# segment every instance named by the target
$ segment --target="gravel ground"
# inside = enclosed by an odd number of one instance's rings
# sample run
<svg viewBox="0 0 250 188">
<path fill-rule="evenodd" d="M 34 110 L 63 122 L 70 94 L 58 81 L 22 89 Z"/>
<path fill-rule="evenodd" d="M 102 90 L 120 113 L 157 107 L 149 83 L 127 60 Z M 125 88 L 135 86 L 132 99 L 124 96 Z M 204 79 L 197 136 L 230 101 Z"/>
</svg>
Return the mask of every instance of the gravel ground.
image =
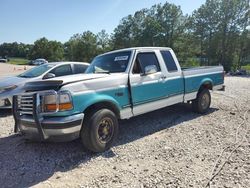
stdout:
<svg viewBox="0 0 250 188">
<path fill-rule="evenodd" d="M 34 143 L 26 141 L 19 135 L 13 134 L 13 121 L 10 112 L 1 111 L 0 118 L 0 187 L 128 187 L 205 187 L 211 178 L 209 187 L 250 187 L 250 138 L 249 131 L 250 127 L 249 118 L 250 112 L 245 113 L 250 107 L 250 78 L 227 77 L 225 81 L 226 87 L 226 92 L 213 92 L 211 110 L 203 116 L 192 113 L 189 105 L 176 105 L 121 122 L 119 137 L 116 146 L 110 150 L 101 154 L 94 154 L 84 151 L 79 140 L 68 143 Z"/>
<path fill-rule="evenodd" d="M 0 63 L 0 73 L 1 77 L 13 75 L 17 75 L 20 74 L 29 69 L 33 67 L 32 66 L 16 65 L 9 64 L 5 63 Z"/>
</svg>

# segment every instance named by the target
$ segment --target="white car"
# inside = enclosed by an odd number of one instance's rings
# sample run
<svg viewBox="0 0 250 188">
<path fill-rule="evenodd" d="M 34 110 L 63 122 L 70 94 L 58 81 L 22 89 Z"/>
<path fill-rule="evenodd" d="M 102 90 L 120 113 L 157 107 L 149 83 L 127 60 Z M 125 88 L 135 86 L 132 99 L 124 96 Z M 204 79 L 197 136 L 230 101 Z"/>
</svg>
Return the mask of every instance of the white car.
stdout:
<svg viewBox="0 0 250 188">
<path fill-rule="evenodd" d="M 40 58 L 35 60 L 34 60 L 29 63 L 31 65 L 37 65 L 35 66 L 40 65 L 47 63 L 49 62 L 45 59 Z"/>
<path fill-rule="evenodd" d="M 17 94 L 22 93 L 22 86 L 26 83 L 32 81 L 36 81 L 48 79 L 56 77 L 59 77 L 67 75 L 78 74 L 84 73 L 87 68 L 89 65 L 88 63 L 74 62 L 55 62 L 53 63 L 47 63 L 33 68 L 17 76 L 15 76 L 4 78 L 0 80 L 0 108 L 11 108 L 12 106 L 12 96 Z"/>
<path fill-rule="evenodd" d="M 0 58 L 0 63 L 4 63 L 8 62 L 8 60 L 4 58 Z"/>
</svg>

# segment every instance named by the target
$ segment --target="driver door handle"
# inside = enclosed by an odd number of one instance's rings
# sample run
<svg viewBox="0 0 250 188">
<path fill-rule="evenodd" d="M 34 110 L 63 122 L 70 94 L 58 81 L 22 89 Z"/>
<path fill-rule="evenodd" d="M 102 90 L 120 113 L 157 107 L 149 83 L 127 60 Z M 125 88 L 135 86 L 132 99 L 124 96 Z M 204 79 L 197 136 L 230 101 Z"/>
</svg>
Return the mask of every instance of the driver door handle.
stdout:
<svg viewBox="0 0 250 188">
<path fill-rule="evenodd" d="M 168 77 L 164 76 L 161 76 L 161 79 L 166 79 Z"/>
</svg>

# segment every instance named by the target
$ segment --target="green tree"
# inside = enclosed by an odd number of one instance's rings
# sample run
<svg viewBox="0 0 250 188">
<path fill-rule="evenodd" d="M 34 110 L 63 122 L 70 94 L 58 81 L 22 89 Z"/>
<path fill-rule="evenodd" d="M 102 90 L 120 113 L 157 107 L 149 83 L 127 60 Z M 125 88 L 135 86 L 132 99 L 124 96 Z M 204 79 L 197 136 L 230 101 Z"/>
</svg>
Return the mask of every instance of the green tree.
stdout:
<svg viewBox="0 0 250 188">
<path fill-rule="evenodd" d="M 44 37 L 34 42 L 34 46 L 31 49 L 28 56 L 30 60 L 31 59 L 44 58 L 49 61 L 58 61 L 63 60 L 64 52 L 63 46 L 62 43 L 55 41 L 50 41 Z"/>
<path fill-rule="evenodd" d="M 222 64 L 227 71 L 231 69 L 238 69 L 250 61 L 250 34 L 249 32 L 250 18 L 249 0 L 206 0 L 206 2 L 202 5 L 189 16 L 183 14 L 180 7 L 167 2 L 163 4 L 156 4 L 150 8 L 137 11 L 134 15 L 129 15 L 121 20 L 119 24 L 110 36 L 105 30 L 100 31 L 99 33 L 95 34 L 90 31 L 86 31 L 81 34 L 76 34 L 69 39 L 65 44 L 55 41 L 50 41 L 45 38 L 41 38 L 32 45 L 28 45 L 21 43 L 4 43 L 0 45 L 0 56 L 17 57 L 28 57 L 32 59 L 43 57 L 51 61 L 58 61 L 64 59 L 75 61 L 86 61 L 90 62 L 92 58 L 99 54 L 110 50 L 136 46 L 166 46 L 174 49 L 181 64 L 185 66 L 188 65 L 215 65 Z"/>
<path fill-rule="evenodd" d="M 243 42 L 247 39 L 246 36 L 246 28 L 249 23 L 249 0 L 207 0 L 206 3 L 193 13 L 192 18 L 192 22 L 193 36 L 197 36 L 199 38 L 200 50 L 200 56 L 205 56 L 207 61 L 205 62 L 209 65 L 222 64 L 226 70 L 230 70 L 234 64 L 240 64 L 242 58 L 244 46 L 247 45 Z"/>
<path fill-rule="evenodd" d="M 83 32 L 83 34 L 77 34 L 72 37 L 71 38 L 64 46 L 65 46 L 65 53 L 66 59 L 73 61 L 82 61 L 89 62 L 98 54 L 98 50 L 97 37 L 96 35 L 89 31 L 85 31 L 87 32 Z"/>
<path fill-rule="evenodd" d="M 49 41 L 48 47 L 49 45 L 48 54 L 48 60 L 51 61 L 60 61 L 64 59 L 64 51 L 63 44 L 61 42 L 55 41 Z"/>
<path fill-rule="evenodd" d="M 178 39 L 184 33 L 185 25 L 187 18 L 188 17 L 184 16 L 179 6 L 173 5 L 175 4 L 166 3 L 163 5 L 159 4 L 154 6 L 149 9 L 143 9 L 136 12 L 133 16 L 131 15 L 122 19 L 120 23 L 114 31 L 113 40 L 115 48 L 121 48 L 135 46 L 165 46 L 174 47 L 174 44 Z"/>
<path fill-rule="evenodd" d="M 15 43 L 4 43 L 0 45 L 0 56 L 5 57 L 19 57 L 26 58 L 28 53 L 32 46 L 33 45 L 28 45 L 21 43 L 13 42 Z"/>
<path fill-rule="evenodd" d="M 128 47 L 132 46 L 132 42 L 133 32 L 131 28 L 132 28 L 133 17 L 134 16 L 130 15 L 127 17 L 122 19 L 119 25 L 115 28 L 114 32 L 113 39 L 114 48 L 117 49 Z"/>
<path fill-rule="evenodd" d="M 97 33 L 97 41 L 98 49 L 98 53 L 103 53 L 108 51 L 112 49 L 112 45 L 109 34 L 104 30 L 100 31 L 102 32 Z"/>
<path fill-rule="evenodd" d="M 197 41 L 199 45 L 200 51 L 198 52 L 197 53 L 200 58 L 200 61 L 201 65 L 208 64 L 206 65 L 214 64 L 211 62 L 212 57 L 215 53 L 214 50 L 214 46 L 211 44 L 214 42 L 213 39 L 214 35 L 218 32 L 217 24 L 219 23 L 219 18 L 218 14 L 219 10 L 218 3 L 216 0 L 207 0 L 205 4 L 200 7 L 199 9 L 194 11 L 192 15 L 191 20 L 192 24 L 191 27 L 194 32 L 193 33 L 193 39 L 194 41 L 197 36 Z"/>
</svg>

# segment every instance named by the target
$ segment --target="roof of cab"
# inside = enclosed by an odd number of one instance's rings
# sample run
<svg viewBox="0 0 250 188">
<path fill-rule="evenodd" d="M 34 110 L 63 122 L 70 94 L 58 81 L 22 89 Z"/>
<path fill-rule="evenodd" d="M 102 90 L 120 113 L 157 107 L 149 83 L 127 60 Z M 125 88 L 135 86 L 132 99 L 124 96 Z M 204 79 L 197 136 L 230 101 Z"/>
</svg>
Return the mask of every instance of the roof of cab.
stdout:
<svg viewBox="0 0 250 188">
<path fill-rule="evenodd" d="M 107 54 L 113 53 L 116 52 L 128 51 L 137 50 L 172 50 L 171 48 L 167 47 L 133 47 L 129 48 L 126 48 L 112 51 L 102 54 L 99 55 L 101 56 Z"/>
</svg>

